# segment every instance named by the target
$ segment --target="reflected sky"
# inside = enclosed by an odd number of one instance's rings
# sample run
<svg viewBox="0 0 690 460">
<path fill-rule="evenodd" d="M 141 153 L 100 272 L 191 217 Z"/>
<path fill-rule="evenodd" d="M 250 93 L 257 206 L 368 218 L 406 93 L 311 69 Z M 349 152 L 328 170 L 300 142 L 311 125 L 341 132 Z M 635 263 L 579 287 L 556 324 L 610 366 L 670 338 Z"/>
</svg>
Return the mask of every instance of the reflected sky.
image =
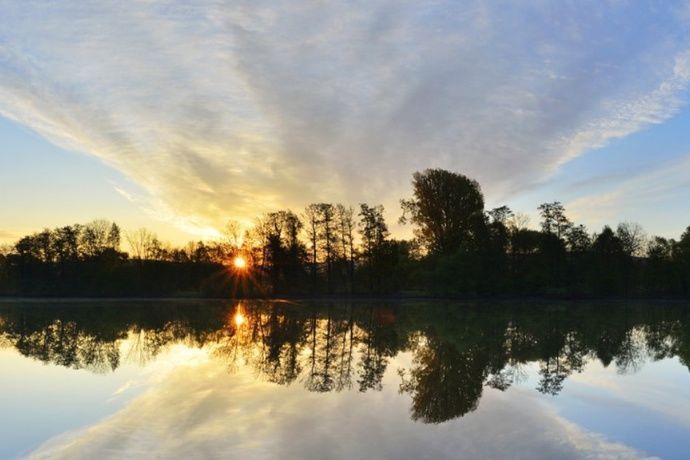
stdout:
<svg viewBox="0 0 690 460">
<path fill-rule="evenodd" d="M 678 307 L 528 307 L 424 304 L 367 305 L 337 304 L 316 306 L 263 303 L 204 305 L 0 305 L 0 392 L 1 458 L 397 458 L 683 458 L 690 427 L 690 376 L 685 358 L 687 329 L 685 309 Z"/>
</svg>

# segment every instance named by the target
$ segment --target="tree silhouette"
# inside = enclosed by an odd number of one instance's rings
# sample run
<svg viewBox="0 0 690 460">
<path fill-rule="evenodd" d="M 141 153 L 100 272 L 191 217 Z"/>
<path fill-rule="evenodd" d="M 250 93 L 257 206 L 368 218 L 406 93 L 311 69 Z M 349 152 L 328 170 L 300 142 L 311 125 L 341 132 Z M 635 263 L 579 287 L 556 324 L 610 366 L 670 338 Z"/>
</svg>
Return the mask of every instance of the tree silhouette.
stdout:
<svg viewBox="0 0 690 460">
<path fill-rule="evenodd" d="M 413 199 L 400 201 L 405 214 L 402 222 L 409 221 L 416 226 L 415 232 L 420 241 L 432 252 L 447 254 L 454 252 L 464 243 L 470 242 L 483 222 L 484 200 L 478 183 L 463 175 L 439 169 L 428 169 L 413 175 Z"/>
</svg>

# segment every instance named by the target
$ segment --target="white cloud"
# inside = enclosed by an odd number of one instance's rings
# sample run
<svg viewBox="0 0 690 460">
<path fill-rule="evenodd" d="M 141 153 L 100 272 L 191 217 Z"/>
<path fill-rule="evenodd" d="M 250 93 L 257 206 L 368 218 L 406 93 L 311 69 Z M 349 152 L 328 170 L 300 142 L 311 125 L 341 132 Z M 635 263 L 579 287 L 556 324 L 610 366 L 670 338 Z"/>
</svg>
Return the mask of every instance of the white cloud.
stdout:
<svg viewBox="0 0 690 460">
<path fill-rule="evenodd" d="M 506 196 L 535 184 L 569 159 L 673 115 L 684 104 L 690 73 L 685 2 L 535 2 L 518 7 L 512 2 L 379 1 L 334 3 L 310 2 L 155 2 L 68 1 L 53 3 L 26 0 L 1 2 L 4 19 L 0 25 L 0 114 L 28 125 L 58 144 L 97 156 L 130 177 L 150 195 L 139 200 L 156 208 L 158 215 L 194 230 L 220 226 L 227 217 L 246 218 L 264 210 L 285 206 L 298 207 L 315 200 L 382 201 L 391 209 L 408 191 L 410 174 L 417 169 L 439 166 L 459 170 L 477 178 L 491 196 Z"/>
</svg>

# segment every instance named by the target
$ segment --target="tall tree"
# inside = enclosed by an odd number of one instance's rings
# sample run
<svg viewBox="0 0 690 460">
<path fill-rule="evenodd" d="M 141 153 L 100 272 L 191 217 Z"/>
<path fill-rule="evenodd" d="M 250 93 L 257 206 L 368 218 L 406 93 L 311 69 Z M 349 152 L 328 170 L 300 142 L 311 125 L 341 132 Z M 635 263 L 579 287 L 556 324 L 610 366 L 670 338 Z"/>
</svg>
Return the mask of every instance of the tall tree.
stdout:
<svg viewBox="0 0 690 460">
<path fill-rule="evenodd" d="M 379 254 L 389 234 L 388 229 L 383 214 L 384 209 L 382 205 L 372 206 L 365 204 L 360 204 L 359 220 L 359 230 L 362 242 L 363 253 L 368 264 L 372 265 Z"/>
<path fill-rule="evenodd" d="M 360 219 L 358 224 L 362 248 L 361 252 L 364 259 L 364 264 L 367 270 L 366 277 L 369 284 L 369 289 L 373 291 L 376 285 L 381 285 L 380 281 L 383 276 L 384 267 L 382 267 L 382 263 L 384 256 L 384 249 L 389 233 L 383 214 L 383 205 L 371 206 L 361 203 L 359 215 Z"/>
<path fill-rule="evenodd" d="M 309 204 L 304 211 L 304 217 L 306 224 L 306 229 L 309 246 L 309 260 L 312 283 L 312 289 L 316 289 L 317 285 L 318 267 L 318 253 L 319 231 L 320 216 L 318 204 Z"/>
<path fill-rule="evenodd" d="M 565 208 L 560 202 L 556 201 L 554 202 L 541 204 L 538 208 L 543 219 L 541 224 L 542 230 L 545 233 L 555 234 L 559 238 L 563 238 L 572 224 L 565 215 Z"/>
<path fill-rule="evenodd" d="M 118 225 L 114 221 L 110 226 L 106 240 L 106 246 L 111 249 L 118 251 L 120 247 L 121 241 L 121 231 Z"/>
<path fill-rule="evenodd" d="M 333 266 L 335 251 L 337 243 L 336 232 L 335 207 L 329 203 L 319 203 L 318 206 L 320 230 L 319 235 L 321 242 L 325 260 L 326 270 L 327 288 L 328 292 L 332 292 L 333 288 Z"/>
<path fill-rule="evenodd" d="M 350 291 L 353 290 L 355 264 L 354 229 L 354 210 L 351 206 L 346 207 L 341 204 L 337 204 L 336 207 L 337 220 L 341 246 L 341 256 L 347 265 L 348 278 Z"/>
<path fill-rule="evenodd" d="M 416 172 L 413 176 L 413 199 L 400 201 L 403 211 L 402 223 L 409 221 L 416 226 L 415 233 L 420 242 L 432 253 L 450 254 L 474 238 L 478 229 L 484 222 L 484 199 L 478 183 L 461 174 L 439 169 L 428 169 L 422 172 Z"/>
<path fill-rule="evenodd" d="M 271 284 L 275 293 L 284 290 L 294 279 L 301 266 L 303 248 L 299 238 L 299 234 L 302 228 L 302 221 L 291 211 L 285 210 L 268 213 L 256 225 L 261 229 L 262 259 L 261 267 L 269 274 Z"/>
</svg>

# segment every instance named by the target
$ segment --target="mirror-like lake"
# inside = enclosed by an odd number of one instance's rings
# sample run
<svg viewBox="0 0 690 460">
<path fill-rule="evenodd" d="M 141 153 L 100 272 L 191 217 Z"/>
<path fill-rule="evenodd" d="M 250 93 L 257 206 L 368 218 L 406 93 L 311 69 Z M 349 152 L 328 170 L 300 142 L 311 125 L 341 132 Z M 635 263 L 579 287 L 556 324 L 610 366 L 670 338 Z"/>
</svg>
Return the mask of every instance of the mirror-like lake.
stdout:
<svg viewBox="0 0 690 460">
<path fill-rule="evenodd" d="M 536 459 L 601 458 L 688 458 L 690 445 L 690 309 L 681 305 L 605 304 L 485 304 L 430 302 L 338 302 L 302 303 L 255 301 L 233 302 L 0 302 L 0 458 L 111 458 L 366 459 L 513 458 Z"/>
</svg>

